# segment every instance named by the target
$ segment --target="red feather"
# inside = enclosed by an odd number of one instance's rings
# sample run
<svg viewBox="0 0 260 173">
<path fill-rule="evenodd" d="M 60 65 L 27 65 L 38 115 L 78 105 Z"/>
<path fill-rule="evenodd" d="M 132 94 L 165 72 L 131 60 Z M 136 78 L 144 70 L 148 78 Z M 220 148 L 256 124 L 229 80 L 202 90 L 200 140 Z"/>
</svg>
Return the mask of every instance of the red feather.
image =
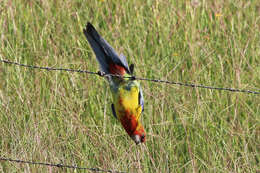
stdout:
<svg viewBox="0 0 260 173">
<path fill-rule="evenodd" d="M 136 135 L 143 136 L 143 138 L 141 138 L 141 142 L 145 142 L 145 133 L 143 127 L 141 127 L 141 128 L 137 130 L 137 127 L 138 123 L 135 116 L 131 114 L 130 113 L 128 109 L 126 112 L 125 110 L 125 115 L 121 118 L 120 119 L 121 122 L 124 128 L 130 137 L 131 136 Z"/>
<path fill-rule="evenodd" d="M 129 135 L 130 136 L 132 136 L 136 129 L 138 123 L 134 115 L 133 114 L 132 116 L 128 110 L 124 113 L 126 114 L 121 118 L 120 119 L 121 122 L 124 128 Z"/>
<path fill-rule="evenodd" d="M 126 72 L 125 68 L 119 65 L 112 63 L 110 63 L 109 66 L 109 71 L 111 74 L 122 75 L 123 76 Z"/>
</svg>

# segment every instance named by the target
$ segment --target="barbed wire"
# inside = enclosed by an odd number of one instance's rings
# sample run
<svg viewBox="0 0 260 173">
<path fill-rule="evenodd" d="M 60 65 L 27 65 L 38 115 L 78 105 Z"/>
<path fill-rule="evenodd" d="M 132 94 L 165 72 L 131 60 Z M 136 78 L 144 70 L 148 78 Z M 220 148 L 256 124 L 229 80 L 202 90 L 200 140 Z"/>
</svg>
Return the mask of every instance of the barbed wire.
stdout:
<svg viewBox="0 0 260 173">
<path fill-rule="evenodd" d="M 153 82 L 170 84 L 175 85 L 183 86 L 188 87 L 197 88 L 201 88 L 215 90 L 223 90 L 232 92 L 236 92 L 254 94 L 260 94 L 260 92 L 258 91 L 249 90 L 232 88 L 217 87 L 211 86 L 199 85 L 201 84 L 186 83 L 170 81 L 158 79 L 151 79 L 138 77 L 134 76 L 129 76 L 131 77 L 122 77 L 125 78 L 130 78 L 134 80 L 140 80 Z M 105 74 L 105 73 L 100 71 L 98 72 L 94 72 L 85 70 L 75 69 L 59 68 L 45 67 L 30 65 L 22 64 L 15 62 L 10 61 L 2 59 L 0 59 L 0 63 L 1 62 L 8 64 L 15 65 L 27 68 L 38 69 L 46 70 L 51 71 L 64 71 L 71 72 L 84 73 L 98 75 L 102 77 L 108 76 L 121 77 L 123 76 L 111 74 Z"/>
<path fill-rule="evenodd" d="M 43 67 L 31 65 L 21 64 L 16 62 L 12 62 L 7 60 L 0 59 L 0 63 L 1 62 L 8 64 L 15 65 L 23 67 L 35 69 L 39 69 L 51 71 L 63 71 L 72 72 L 83 73 L 94 74 L 99 75 L 99 73 L 97 72 L 93 72 L 85 70 L 71 69 L 59 68 Z"/>
<path fill-rule="evenodd" d="M 70 165 L 56 164 L 50 163 L 38 162 L 28 161 L 16 159 L 7 158 L 3 157 L 0 157 L 0 161 L 6 161 L 19 163 L 26 164 L 38 165 L 45 166 L 61 168 L 74 169 L 83 170 L 87 170 L 95 172 L 102 172 L 119 173 L 126 173 L 121 171 L 108 170 L 97 168 L 91 168 L 81 167 Z"/>
</svg>

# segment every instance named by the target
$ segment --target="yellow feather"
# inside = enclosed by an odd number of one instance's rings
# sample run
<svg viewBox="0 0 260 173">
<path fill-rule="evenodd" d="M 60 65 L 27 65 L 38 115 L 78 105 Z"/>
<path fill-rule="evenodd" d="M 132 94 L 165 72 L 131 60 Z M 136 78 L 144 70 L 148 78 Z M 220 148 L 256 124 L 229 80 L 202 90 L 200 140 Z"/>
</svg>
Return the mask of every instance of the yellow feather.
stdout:
<svg viewBox="0 0 260 173">
<path fill-rule="evenodd" d="M 119 117 L 119 119 L 122 115 L 123 117 L 122 112 L 124 113 L 127 109 L 132 115 L 136 116 L 137 122 L 140 117 L 142 110 L 141 105 L 139 105 L 138 97 L 139 95 L 139 90 L 138 86 L 134 85 L 133 85 L 129 88 L 126 87 L 126 85 L 123 85 L 118 88 L 118 92 L 114 93 L 113 98 L 114 96 L 114 103 L 116 111 L 116 113 Z"/>
<path fill-rule="evenodd" d="M 127 109 L 132 109 L 130 110 L 137 108 L 138 106 L 138 91 L 137 87 L 133 86 L 130 90 L 128 90 L 124 88 L 120 88 L 119 91 L 120 96 L 122 100 L 122 106 Z"/>
</svg>

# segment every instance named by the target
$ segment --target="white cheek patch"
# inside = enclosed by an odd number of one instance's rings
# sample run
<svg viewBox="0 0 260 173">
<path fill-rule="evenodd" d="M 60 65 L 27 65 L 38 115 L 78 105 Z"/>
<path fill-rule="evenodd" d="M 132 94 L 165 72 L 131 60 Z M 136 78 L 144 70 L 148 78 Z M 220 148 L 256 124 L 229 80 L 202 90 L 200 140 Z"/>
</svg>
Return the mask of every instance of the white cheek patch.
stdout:
<svg viewBox="0 0 260 173">
<path fill-rule="evenodd" d="M 131 138 L 134 140 L 136 144 L 137 144 L 141 143 L 141 139 L 139 135 L 133 135 Z"/>
</svg>

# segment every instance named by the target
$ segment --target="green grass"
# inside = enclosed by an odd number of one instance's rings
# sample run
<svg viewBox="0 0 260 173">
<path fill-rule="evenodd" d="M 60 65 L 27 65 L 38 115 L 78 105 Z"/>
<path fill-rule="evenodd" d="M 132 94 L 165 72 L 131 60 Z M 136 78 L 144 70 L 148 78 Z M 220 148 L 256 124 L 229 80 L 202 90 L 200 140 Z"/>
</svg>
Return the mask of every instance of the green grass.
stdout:
<svg viewBox="0 0 260 173">
<path fill-rule="evenodd" d="M 260 95 L 191 88 L 141 81 L 145 98 L 145 110 L 142 119 L 147 134 L 147 143 L 136 146 L 112 115 L 110 108 L 111 96 L 108 86 L 104 79 L 94 75 L 28 69 L 0 63 L 0 156 L 9 158 L 47 162 L 132 172 L 256 172 L 260 170 Z M 106 40 L 120 53 L 124 53 L 130 63 L 134 63 L 136 76 L 162 79 L 214 86 L 256 90 L 260 89 L 260 10 L 258 0 L 247 1 L 239 0 L 235 2 L 230 0 L 210 1 L 127 1 L 119 0 L 113 1 L 83 0 L 69 1 L 14 1 L 2 0 L 0 4 L 0 58 L 31 65 L 80 69 L 98 72 L 98 66 L 93 53 L 82 32 L 83 28 L 88 21 L 92 23 Z M 0 172 L 72 172 L 72 170 L 6 162 L 0 161 Z"/>
</svg>

